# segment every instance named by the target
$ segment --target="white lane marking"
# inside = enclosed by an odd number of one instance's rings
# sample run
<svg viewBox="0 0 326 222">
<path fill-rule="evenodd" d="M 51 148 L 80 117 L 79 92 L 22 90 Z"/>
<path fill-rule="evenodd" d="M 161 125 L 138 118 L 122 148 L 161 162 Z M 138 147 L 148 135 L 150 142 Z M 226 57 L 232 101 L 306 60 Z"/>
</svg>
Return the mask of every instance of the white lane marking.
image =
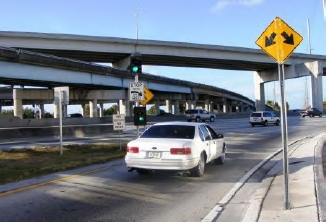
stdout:
<svg viewBox="0 0 326 222">
<path fill-rule="evenodd" d="M 252 175 L 261 167 L 268 161 L 279 153 L 284 149 L 280 147 L 277 151 L 271 154 L 255 166 L 242 177 L 226 195 L 222 198 L 208 214 L 202 221 L 203 222 L 213 222 L 224 209 L 226 204 L 231 200 L 236 193 Z M 299 139 L 288 144 L 288 146 L 289 146 L 297 142 L 306 138 L 308 138 L 319 133 L 314 133 L 312 134 L 307 136 Z"/>
</svg>

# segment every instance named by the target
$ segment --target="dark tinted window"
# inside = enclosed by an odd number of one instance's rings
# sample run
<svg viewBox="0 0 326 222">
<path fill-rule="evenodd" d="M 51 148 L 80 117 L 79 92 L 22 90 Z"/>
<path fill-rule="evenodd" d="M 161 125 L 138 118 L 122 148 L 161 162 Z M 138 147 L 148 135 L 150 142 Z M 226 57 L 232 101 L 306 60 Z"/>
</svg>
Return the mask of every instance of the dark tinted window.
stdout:
<svg viewBox="0 0 326 222">
<path fill-rule="evenodd" d="M 195 126 L 191 126 L 173 125 L 154 125 L 147 129 L 140 137 L 141 138 L 169 138 L 188 139 L 193 139 L 195 134 Z"/>
<path fill-rule="evenodd" d="M 185 113 L 188 114 L 196 114 L 197 112 L 197 110 L 186 110 Z"/>
<path fill-rule="evenodd" d="M 206 127 L 210 133 L 212 138 L 213 139 L 217 139 L 218 137 L 217 133 L 208 125 L 206 125 Z"/>
<path fill-rule="evenodd" d="M 272 114 L 269 112 L 264 112 L 263 115 L 263 117 L 272 117 Z"/>
<path fill-rule="evenodd" d="M 253 113 L 252 112 L 251 117 L 261 117 L 261 113 Z"/>
</svg>

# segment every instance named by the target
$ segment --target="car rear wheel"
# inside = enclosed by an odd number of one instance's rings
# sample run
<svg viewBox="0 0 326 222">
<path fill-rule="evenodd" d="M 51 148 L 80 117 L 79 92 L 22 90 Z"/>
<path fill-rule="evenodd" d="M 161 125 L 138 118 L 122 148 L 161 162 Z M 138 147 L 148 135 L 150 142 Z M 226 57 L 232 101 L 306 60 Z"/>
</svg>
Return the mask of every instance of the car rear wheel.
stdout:
<svg viewBox="0 0 326 222">
<path fill-rule="evenodd" d="M 191 175 L 196 177 L 200 177 L 204 174 L 205 164 L 204 154 L 202 152 L 200 158 L 196 167 L 190 170 Z"/>
<path fill-rule="evenodd" d="M 187 122 L 191 122 L 190 118 L 189 120 L 188 118 Z"/>
<path fill-rule="evenodd" d="M 251 126 L 254 127 L 256 125 L 252 123 L 251 122 Z"/>
<path fill-rule="evenodd" d="M 210 118 L 210 122 L 214 122 L 215 119 L 212 115 Z"/>
<path fill-rule="evenodd" d="M 278 119 L 275 124 L 278 126 L 280 125 L 280 121 Z"/>
<path fill-rule="evenodd" d="M 268 125 L 268 121 L 266 119 L 263 124 L 265 126 L 267 126 Z"/>
</svg>

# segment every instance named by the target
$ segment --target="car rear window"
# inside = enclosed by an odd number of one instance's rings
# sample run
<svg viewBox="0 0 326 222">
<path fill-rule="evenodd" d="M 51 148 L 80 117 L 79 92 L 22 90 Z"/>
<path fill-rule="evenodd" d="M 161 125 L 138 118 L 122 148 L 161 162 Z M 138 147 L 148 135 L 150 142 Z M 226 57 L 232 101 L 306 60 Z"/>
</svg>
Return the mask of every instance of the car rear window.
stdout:
<svg viewBox="0 0 326 222">
<path fill-rule="evenodd" d="M 261 117 L 261 113 L 253 113 L 252 112 L 251 117 Z"/>
<path fill-rule="evenodd" d="M 189 139 L 193 139 L 195 134 L 195 126 L 172 125 L 154 125 L 147 129 L 140 137 L 141 138 L 166 138 Z"/>
<path fill-rule="evenodd" d="M 186 110 L 185 113 L 188 114 L 193 114 L 197 113 L 197 110 Z"/>
</svg>

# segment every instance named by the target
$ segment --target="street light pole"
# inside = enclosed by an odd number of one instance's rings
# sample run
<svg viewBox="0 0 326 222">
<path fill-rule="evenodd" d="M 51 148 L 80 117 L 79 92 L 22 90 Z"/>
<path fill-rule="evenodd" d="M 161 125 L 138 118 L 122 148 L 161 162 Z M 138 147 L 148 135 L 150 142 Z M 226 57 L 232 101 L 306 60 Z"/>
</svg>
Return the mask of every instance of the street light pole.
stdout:
<svg viewBox="0 0 326 222">
<path fill-rule="evenodd" d="M 137 12 L 133 12 L 134 18 L 135 16 L 136 24 L 136 39 L 138 45 L 138 21 L 139 13 L 142 8 L 143 7 L 140 7 Z"/>
</svg>

